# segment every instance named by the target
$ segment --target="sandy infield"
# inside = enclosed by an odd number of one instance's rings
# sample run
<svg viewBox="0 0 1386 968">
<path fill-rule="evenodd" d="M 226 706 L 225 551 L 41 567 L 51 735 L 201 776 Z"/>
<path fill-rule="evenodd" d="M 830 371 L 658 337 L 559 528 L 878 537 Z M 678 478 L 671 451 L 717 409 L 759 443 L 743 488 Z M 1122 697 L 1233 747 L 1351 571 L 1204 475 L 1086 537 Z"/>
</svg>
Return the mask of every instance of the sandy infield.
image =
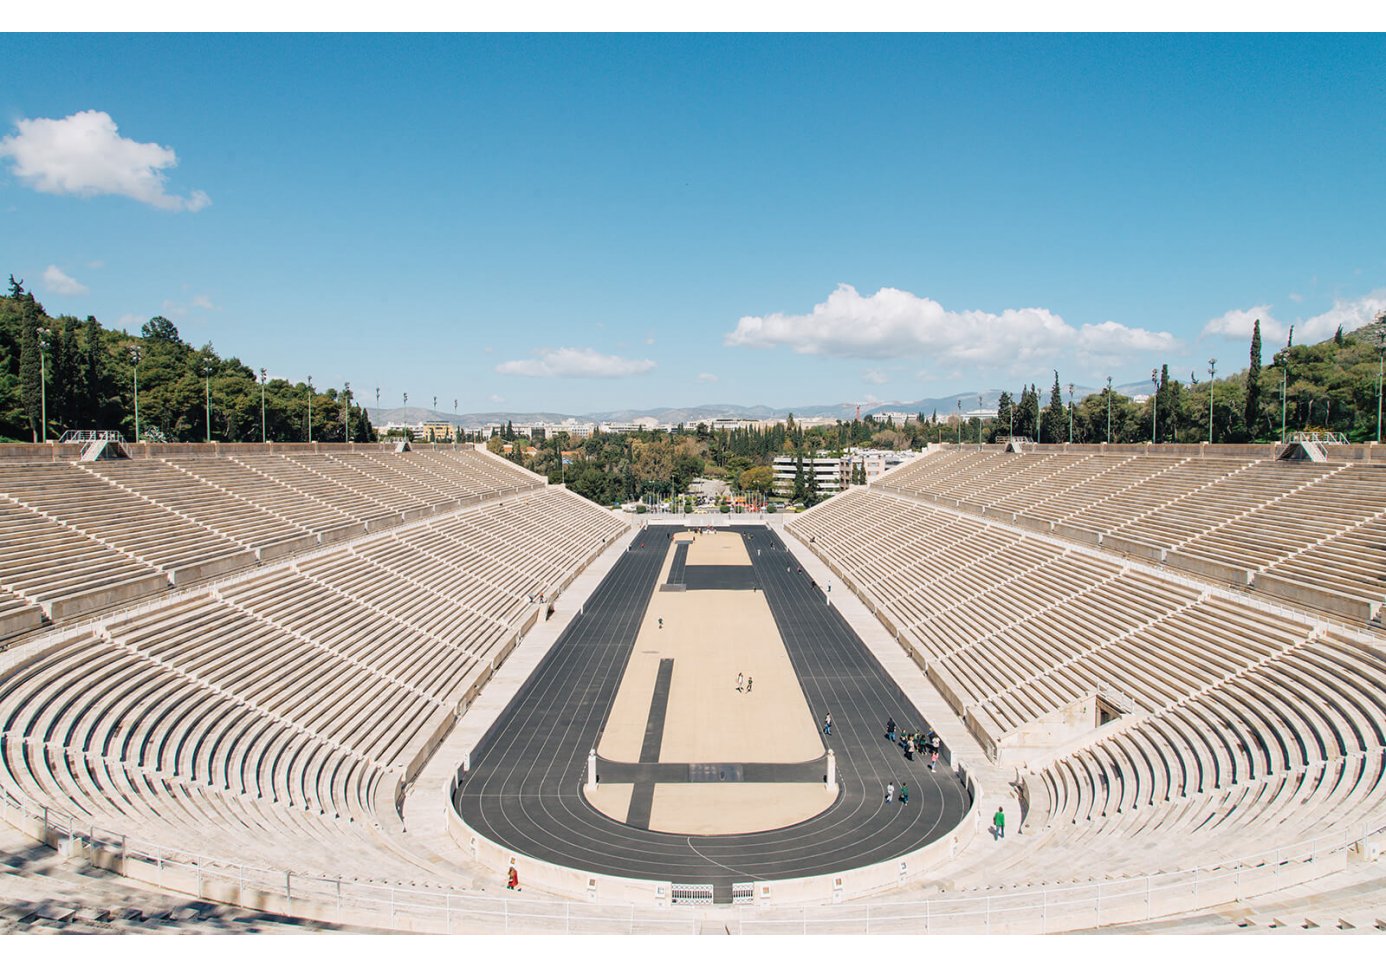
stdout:
<svg viewBox="0 0 1386 968">
<path fill-rule="evenodd" d="M 830 791 L 822 784 L 784 783 L 689 783 L 685 784 L 656 784 L 649 828 L 661 832 L 700 835 L 732 834 L 776 829 L 811 818 L 831 806 L 837 791 Z"/>
<path fill-rule="evenodd" d="M 604 759 L 638 763 L 660 659 L 673 658 L 674 665 L 659 762 L 793 763 L 816 759 L 825 753 L 814 712 L 809 710 L 770 610 L 760 591 L 711 591 L 655 592 L 639 631 L 631 658 L 599 741 L 598 752 Z M 749 564 L 740 536 L 730 535 L 736 546 L 717 549 L 718 556 L 742 555 L 739 564 Z M 738 674 L 751 681 L 751 692 L 737 690 Z M 675 550 L 671 541 L 660 583 L 666 574 Z M 702 535 L 693 547 L 713 537 Z"/>
<path fill-rule="evenodd" d="M 661 658 L 674 660 L 659 760 L 665 763 L 796 763 L 817 759 L 825 753 L 816 713 L 809 709 L 764 596 L 758 590 L 655 591 L 598 744 L 598 754 L 612 761 L 638 763 Z M 689 834 L 746 832 L 780 827 L 811 817 L 831 805 L 833 797 L 819 784 L 688 783 L 655 785 L 650 829 Z M 664 584 L 680 537 L 692 539 L 687 565 L 750 565 L 744 538 L 734 533 L 698 534 L 687 532 L 671 540 L 659 581 Z M 594 807 L 624 823 L 631 797 L 629 784 L 609 791 L 606 785 L 587 797 Z M 736 688 L 739 674 L 752 685 L 750 690 Z"/>
</svg>

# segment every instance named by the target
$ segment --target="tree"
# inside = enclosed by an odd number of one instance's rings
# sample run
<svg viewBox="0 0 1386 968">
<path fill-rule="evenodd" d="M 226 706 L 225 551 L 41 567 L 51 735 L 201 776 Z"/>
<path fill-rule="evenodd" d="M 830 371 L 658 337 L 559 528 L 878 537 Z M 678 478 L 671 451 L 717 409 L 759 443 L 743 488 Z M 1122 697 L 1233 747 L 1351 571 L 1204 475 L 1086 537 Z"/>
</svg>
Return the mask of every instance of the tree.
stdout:
<svg viewBox="0 0 1386 968">
<path fill-rule="evenodd" d="M 142 327 L 141 334 L 144 339 L 159 342 L 177 343 L 181 342 L 178 330 L 172 322 L 163 316 L 154 316 Z"/>
<path fill-rule="evenodd" d="M 1019 405 L 1016 408 L 1015 432 L 1019 436 L 1024 436 L 1031 440 L 1037 440 L 1039 436 L 1039 409 L 1037 389 L 1033 384 L 1027 388 L 1023 386 Z"/>
<path fill-rule="evenodd" d="M 20 370 L 19 374 L 22 409 L 33 441 L 39 442 L 39 425 L 41 421 L 42 395 L 41 357 L 37 332 L 41 310 L 35 302 L 32 293 L 26 293 L 21 297 L 20 312 Z"/>
<path fill-rule="evenodd" d="M 742 490 L 764 492 L 769 490 L 774 480 L 774 472 L 771 466 L 762 465 L 749 468 L 739 475 L 738 483 Z"/>
<path fill-rule="evenodd" d="M 1261 337 L 1259 319 L 1255 319 L 1250 347 L 1250 358 L 1246 381 L 1246 390 L 1243 416 L 1247 434 L 1250 439 L 1256 439 L 1261 407 Z"/>
<path fill-rule="evenodd" d="M 1009 392 L 1004 390 L 999 394 L 997 416 L 990 439 L 994 443 L 1000 434 L 1010 434 L 1015 404 Z"/>
<path fill-rule="evenodd" d="M 1045 442 L 1054 443 L 1067 439 L 1067 421 L 1058 374 L 1055 370 L 1049 405 L 1045 408 L 1042 418 L 1041 437 Z"/>
</svg>

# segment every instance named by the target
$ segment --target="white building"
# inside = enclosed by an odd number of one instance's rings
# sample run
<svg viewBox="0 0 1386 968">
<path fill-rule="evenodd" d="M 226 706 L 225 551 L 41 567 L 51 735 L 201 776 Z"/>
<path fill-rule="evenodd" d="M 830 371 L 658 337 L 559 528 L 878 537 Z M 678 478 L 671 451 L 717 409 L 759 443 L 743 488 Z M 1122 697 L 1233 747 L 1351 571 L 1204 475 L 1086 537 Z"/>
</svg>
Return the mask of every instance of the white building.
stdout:
<svg viewBox="0 0 1386 968">
<path fill-rule="evenodd" d="M 850 463 L 843 457 L 819 456 L 803 457 L 803 471 L 807 488 L 811 478 L 819 496 L 833 494 L 843 490 L 850 478 L 844 478 L 844 469 L 850 469 Z M 799 459 L 797 455 L 784 455 L 773 458 L 775 492 L 783 497 L 793 494 Z"/>
</svg>

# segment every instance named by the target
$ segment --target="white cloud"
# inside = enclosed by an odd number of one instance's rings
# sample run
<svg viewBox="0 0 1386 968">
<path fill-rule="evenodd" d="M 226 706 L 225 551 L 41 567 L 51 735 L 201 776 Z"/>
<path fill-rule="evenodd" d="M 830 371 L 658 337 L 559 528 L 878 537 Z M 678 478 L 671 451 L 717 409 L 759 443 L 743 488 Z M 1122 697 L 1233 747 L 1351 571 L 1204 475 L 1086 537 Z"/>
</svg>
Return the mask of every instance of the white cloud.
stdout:
<svg viewBox="0 0 1386 968">
<path fill-rule="evenodd" d="M 1292 302 L 1299 303 L 1303 302 L 1304 296 L 1297 292 L 1292 292 L 1287 296 Z"/>
<path fill-rule="evenodd" d="M 11 158 L 13 174 L 30 188 L 50 194 L 83 196 L 122 195 L 167 211 L 198 211 L 212 202 L 205 192 L 196 190 L 185 196 L 167 194 L 165 170 L 176 166 L 178 161 L 173 149 L 154 143 L 141 143 L 120 136 L 114 120 L 104 111 L 85 110 L 61 119 L 21 119 L 15 123 L 16 132 L 0 140 L 0 157 Z"/>
<path fill-rule="evenodd" d="M 1330 309 L 1314 316 L 1293 321 L 1296 344 L 1307 344 L 1321 341 L 1332 336 L 1340 325 L 1344 332 L 1349 332 L 1373 322 L 1377 315 L 1386 310 L 1386 289 L 1379 289 L 1352 300 L 1335 300 Z M 1260 305 L 1245 309 L 1233 309 L 1205 324 L 1201 335 L 1221 335 L 1236 341 L 1249 340 L 1255 319 L 1260 319 L 1263 344 L 1274 347 L 1286 341 L 1290 324 L 1277 319 L 1272 314 L 1270 305 Z"/>
<path fill-rule="evenodd" d="M 719 382 L 719 377 L 715 374 L 707 372 L 702 372 L 697 375 L 697 381 L 701 383 L 715 383 Z"/>
<path fill-rule="evenodd" d="M 872 369 L 863 372 L 862 377 L 866 382 L 876 385 L 881 385 L 889 382 L 889 377 L 881 371 L 877 369 Z"/>
<path fill-rule="evenodd" d="M 489 395 L 488 400 L 493 403 L 501 403 L 505 402 L 505 398 L 498 394 L 493 393 Z"/>
<path fill-rule="evenodd" d="M 118 319 L 116 325 L 123 330 L 127 330 L 131 327 L 139 327 L 148 321 L 149 317 L 131 313 L 127 313 L 121 315 Z"/>
<path fill-rule="evenodd" d="M 617 378 L 637 375 L 653 369 L 656 365 L 653 360 L 638 360 L 603 354 L 589 348 L 559 348 L 554 350 L 545 349 L 538 351 L 536 358 L 507 361 L 497 365 L 495 369 L 498 373 L 531 377 Z"/>
<path fill-rule="evenodd" d="M 48 265 L 43 274 L 43 281 L 46 289 L 54 293 L 62 295 L 78 295 L 88 292 L 88 287 L 68 275 L 55 265 Z"/>
<path fill-rule="evenodd" d="M 787 347 L 798 353 L 876 359 L 929 355 L 938 363 L 1028 366 L 1065 355 L 1087 364 L 1119 359 L 1127 353 L 1169 352 L 1180 345 L 1171 333 L 1147 331 L 1110 321 L 1076 328 L 1045 308 L 1006 309 L 998 314 L 981 310 L 949 311 L 933 300 L 899 289 L 885 288 L 866 298 L 853 287 L 842 283 L 827 299 L 805 315 L 744 316 L 723 341 L 729 346 Z"/>
<path fill-rule="evenodd" d="M 1347 301 L 1335 300 L 1332 307 L 1327 311 L 1296 324 L 1295 337 L 1297 342 L 1312 343 L 1331 337 L 1340 326 L 1347 333 L 1372 323 L 1379 314 L 1386 310 L 1386 289 L 1378 289 L 1356 299 Z"/>
<path fill-rule="evenodd" d="M 1214 319 L 1207 321 L 1201 332 L 1201 336 L 1220 335 L 1239 341 L 1246 341 L 1250 339 L 1257 319 L 1261 321 L 1261 331 L 1263 344 L 1273 344 L 1284 341 L 1287 334 L 1287 327 L 1271 316 L 1271 306 L 1267 304 L 1243 309 L 1233 309 Z"/>
</svg>

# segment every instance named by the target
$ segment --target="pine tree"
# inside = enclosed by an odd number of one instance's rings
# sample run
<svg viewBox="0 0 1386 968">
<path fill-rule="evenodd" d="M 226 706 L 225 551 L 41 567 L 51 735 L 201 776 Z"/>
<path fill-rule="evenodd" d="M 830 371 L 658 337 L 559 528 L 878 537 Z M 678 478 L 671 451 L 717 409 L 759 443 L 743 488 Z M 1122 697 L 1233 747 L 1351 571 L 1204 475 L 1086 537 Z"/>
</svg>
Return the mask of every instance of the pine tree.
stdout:
<svg viewBox="0 0 1386 968">
<path fill-rule="evenodd" d="M 1254 323 L 1250 347 L 1250 361 L 1246 384 L 1246 393 L 1243 418 L 1248 436 L 1252 439 L 1256 437 L 1261 405 L 1261 389 L 1260 385 L 1261 367 L 1261 336 L 1259 318 Z"/>
</svg>

